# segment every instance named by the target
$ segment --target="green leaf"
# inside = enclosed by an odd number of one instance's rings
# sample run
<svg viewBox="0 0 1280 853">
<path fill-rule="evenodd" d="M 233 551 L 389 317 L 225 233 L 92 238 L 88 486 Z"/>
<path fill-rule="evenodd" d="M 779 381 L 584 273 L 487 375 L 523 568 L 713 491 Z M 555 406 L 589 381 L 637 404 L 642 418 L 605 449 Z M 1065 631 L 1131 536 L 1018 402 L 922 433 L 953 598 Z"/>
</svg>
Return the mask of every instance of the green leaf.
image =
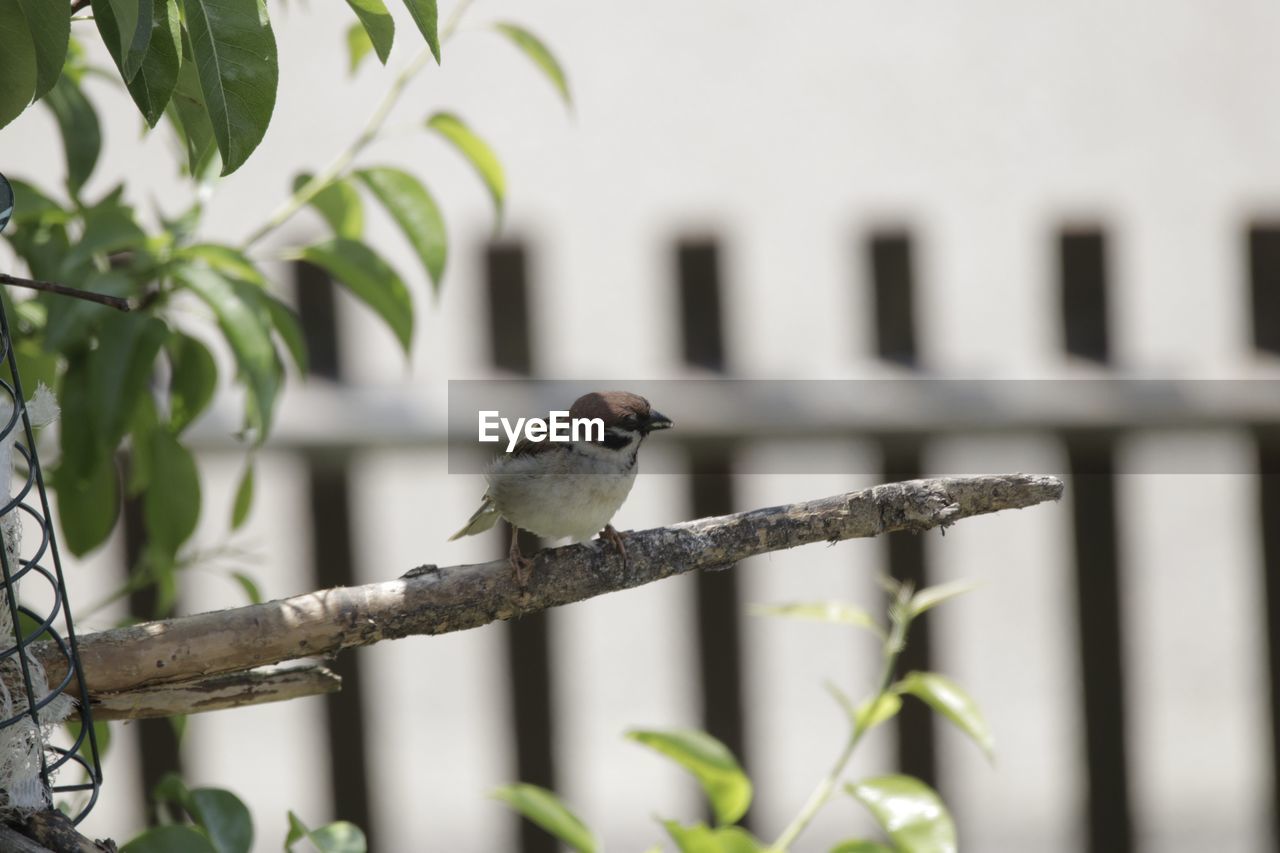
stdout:
<svg viewBox="0 0 1280 853">
<path fill-rule="evenodd" d="M 171 555 L 194 533 L 199 516 L 201 499 L 199 473 L 192 455 L 176 438 L 164 429 L 154 430 L 149 443 L 151 456 L 151 473 L 149 486 L 144 495 L 143 513 L 150 542 Z"/>
<path fill-rule="evenodd" d="M 910 672 L 894 686 L 895 691 L 915 696 L 946 717 L 968 735 L 985 752 L 989 759 L 994 759 L 994 742 L 993 737 L 981 713 L 971 698 L 953 681 L 937 673 L 921 672 Z"/>
<path fill-rule="evenodd" d="M 762 844 L 743 828 L 734 826 L 711 828 L 700 822 L 689 826 L 682 825 L 676 820 L 663 820 L 663 825 L 682 853 L 762 853 L 765 849 Z"/>
<path fill-rule="evenodd" d="M 435 114 L 428 119 L 426 126 L 440 134 L 456 147 L 478 173 L 492 197 L 496 212 L 496 218 L 499 223 L 502 217 L 505 192 L 505 177 L 500 163 L 491 148 L 458 117 L 450 113 L 441 112 Z"/>
<path fill-rule="evenodd" d="M 335 821 L 311 831 L 308 837 L 321 853 L 367 853 L 367 840 L 362 830 L 353 823 L 346 821 Z"/>
<path fill-rule="evenodd" d="M 349 59 L 349 74 L 354 75 L 362 61 L 372 50 L 373 46 L 369 35 L 360 23 L 355 23 L 348 28 L 346 36 Z"/>
<path fill-rule="evenodd" d="M 277 333 L 285 344 L 299 372 L 303 374 L 307 374 L 309 361 L 305 338 L 297 312 L 270 294 L 264 291 L 262 295 L 263 302 Z"/>
<path fill-rule="evenodd" d="M 250 812 L 241 800 L 228 790 L 214 788 L 196 788 L 189 791 L 188 809 L 197 823 L 207 831 L 217 853 L 249 853 L 252 847 L 253 827 Z"/>
<path fill-rule="evenodd" d="M 141 397 L 150 393 L 149 386 L 158 352 L 169 335 L 166 325 L 155 317 L 136 313 L 117 314 L 104 323 L 98 334 L 98 346 L 91 356 L 91 376 L 93 384 L 94 423 L 108 450 L 113 449 L 123 436 Z"/>
<path fill-rule="evenodd" d="M 849 625 L 864 628 L 883 638 L 883 631 L 874 618 L 864 610 L 851 604 L 833 601 L 828 602 L 794 603 L 771 605 L 751 605 L 750 612 L 754 615 L 764 615 Z"/>
<path fill-rule="evenodd" d="M 62 542 L 75 556 L 83 556 L 104 542 L 114 527 L 119 511 L 119 487 L 114 459 L 102 453 L 90 467 L 73 476 L 65 461 L 56 470 L 54 477 L 59 516 L 62 528 Z M 70 408 L 63 402 L 64 424 Z"/>
<path fill-rule="evenodd" d="M 541 69 L 555 87 L 568 107 L 572 108 L 572 100 L 566 76 L 561 66 L 553 54 L 539 38 L 521 26 L 508 22 L 493 24 L 495 30 L 509 38 L 521 51 Z"/>
<path fill-rule="evenodd" d="M 250 288 L 239 288 L 239 292 L 274 329 L 289 352 L 300 372 L 305 373 L 307 369 L 307 356 L 305 338 L 296 312 L 267 291 L 268 282 L 261 272 L 245 254 L 236 248 L 217 244 L 197 244 L 180 249 L 177 253 L 179 258 L 201 260 L 227 278 L 254 286 Z"/>
<path fill-rule="evenodd" d="M 34 45 L 37 77 L 34 98 L 39 99 L 52 89 L 60 77 L 67 54 L 70 35 L 70 3 L 47 2 L 47 0 L 17 0 L 26 18 L 26 26 Z"/>
<path fill-rule="evenodd" d="M 185 49 L 167 114 L 174 129 L 187 152 L 187 168 L 190 175 L 198 180 L 204 180 L 207 175 L 221 170 L 220 158 L 211 121 L 205 107 L 199 75 L 188 44 Z"/>
<path fill-rule="evenodd" d="M 189 791 L 181 776 L 174 772 L 166 772 L 152 789 L 152 799 L 158 803 L 173 803 L 185 809 L 189 800 Z"/>
<path fill-rule="evenodd" d="M 965 580 L 959 580 L 929 587 L 920 590 L 912 596 L 909 605 L 909 611 L 913 618 L 952 598 L 969 592 L 977 588 L 978 584 L 974 582 Z"/>
<path fill-rule="evenodd" d="M 129 426 L 131 453 L 129 457 L 125 487 L 127 495 L 131 497 L 138 496 L 150 485 L 153 457 L 150 446 L 153 436 L 159 425 L 157 407 L 150 395 L 145 395 L 139 402 Z"/>
<path fill-rule="evenodd" d="M 361 238 L 363 230 L 363 207 L 358 193 L 348 180 L 338 179 L 326 185 L 308 202 L 325 220 L 336 236 L 356 240 Z M 297 192 L 301 187 L 310 181 L 312 176 L 306 172 L 297 176 L 293 183 L 293 191 Z"/>
<path fill-rule="evenodd" d="M 441 51 L 437 28 L 438 13 L 436 0 L 404 0 L 405 5 L 431 51 L 438 65 L 441 61 Z"/>
<path fill-rule="evenodd" d="M 846 790 L 867 807 L 901 853 L 954 853 L 956 846 L 955 830 L 951 817 L 938 796 L 931 788 L 915 778 L 901 775 L 886 775 L 846 785 Z"/>
<path fill-rule="evenodd" d="M 207 348 L 197 339 L 180 332 L 173 332 L 165 346 L 171 364 L 169 394 L 169 426 L 178 435 L 200 415 L 211 401 L 217 388 L 218 374 L 216 362 Z"/>
<path fill-rule="evenodd" d="M 854 714 L 854 723 L 856 728 L 861 731 L 870 729 L 894 717 L 901 708 L 901 699 L 893 693 L 886 693 L 859 703 Z"/>
<path fill-rule="evenodd" d="M 396 272 L 364 243 L 340 238 L 307 247 L 296 256 L 323 269 L 376 312 L 389 325 L 407 355 L 411 346 L 413 330 L 413 306 L 408 290 Z"/>
<path fill-rule="evenodd" d="M 246 467 L 236 491 L 231 518 L 231 529 L 235 530 L 240 528 L 247 519 L 252 505 L 254 493 L 254 466 L 251 461 Z M 249 589 L 250 595 L 253 596 L 253 590 Z"/>
<path fill-rule="evenodd" d="M 599 842 L 587 826 L 552 792 L 536 785 L 518 783 L 497 788 L 492 795 L 580 853 L 593 853 L 599 849 Z"/>
<path fill-rule="evenodd" d="M 194 827 L 182 825 L 167 825 L 147 830 L 120 848 L 120 853 L 193 853 L 220 853 L 205 834 Z"/>
<path fill-rule="evenodd" d="M 150 32 L 140 66 L 131 75 L 127 73 L 119 46 L 119 26 L 110 2 L 106 0 L 94 0 L 93 6 L 95 19 L 103 40 L 126 81 L 128 91 L 150 127 L 154 127 L 162 116 L 177 84 L 182 46 L 180 18 L 176 0 L 142 0 L 142 4 L 150 6 Z"/>
<path fill-rule="evenodd" d="M 720 853 L 720 848 L 713 835 L 713 830 L 702 823 L 689 826 L 685 826 L 674 820 L 663 820 L 662 823 L 668 834 L 676 844 L 680 853 Z"/>
<path fill-rule="evenodd" d="M 839 843 L 831 849 L 828 853 L 897 853 L 893 848 L 878 842 L 863 840 L 848 840 Z"/>
<path fill-rule="evenodd" d="M 291 850 L 293 844 L 307 836 L 309 832 L 309 828 L 298 818 L 294 812 L 288 811 L 289 829 L 284 844 L 286 852 Z"/>
<path fill-rule="evenodd" d="M 118 201 L 114 194 L 84 212 L 84 230 L 80 239 L 72 248 L 64 260 L 62 267 L 69 279 L 77 268 L 86 263 L 95 255 L 104 255 L 140 246 L 146 241 L 145 232 L 135 223 L 132 210 Z"/>
<path fill-rule="evenodd" d="M 719 853 L 719 847 L 712 833 L 712 829 L 706 824 L 695 824 L 691 826 L 683 826 L 680 821 L 662 821 L 662 827 L 676 844 L 676 849 L 683 853 Z"/>
<path fill-rule="evenodd" d="M 211 307 L 235 356 L 241 378 L 249 390 L 250 401 L 247 406 L 249 427 L 258 432 L 259 442 L 264 438 L 281 380 L 281 370 L 268 328 L 269 319 L 264 319 L 258 312 L 252 286 L 228 280 L 213 270 L 190 264 L 176 267 L 175 273 L 178 280 Z"/>
<path fill-rule="evenodd" d="M 154 8 L 151 0 L 93 0 L 92 5 L 94 17 L 104 41 L 116 62 L 126 83 L 133 79 L 142 65 L 152 33 Z M 105 28 L 102 23 L 105 18 L 110 21 Z"/>
<path fill-rule="evenodd" d="M 53 112 L 59 127 L 67 168 L 67 184 L 73 198 L 78 196 L 79 192 L 94 170 L 101 148 L 101 133 L 98 118 L 91 104 L 83 94 L 78 84 L 68 76 L 63 76 L 45 96 L 44 102 Z"/>
<path fill-rule="evenodd" d="M 181 258 L 204 261 L 210 267 L 228 278 L 253 284 L 261 288 L 266 288 L 267 281 L 255 264 L 241 251 L 233 247 L 219 244 L 205 243 L 183 247 L 176 255 Z"/>
<path fill-rule="evenodd" d="M 293 845 L 304 838 L 308 839 L 322 853 L 366 853 L 367 841 L 362 831 L 355 825 L 345 821 L 338 821 L 311 831 L 291 810 L 288 814 L 290 829 L 285 842 L 285 851 L 291 851 Z"/>
<path fill-rule="evenodd" d="M 264 600 L 259 587 L 252 577 L 245 573 L 241 572 L 232 572 L 231 576 L 243 589 L 250 604 L 259 604 Z"/>
<path fill-rule="evenodd" d="M 731 826 L 715 829 L 715 835 L 723 853 L 759 853 L 765 849 L 761 843 L 742 827 Z"/>
<path fill-rule="evenodd" d="M 182 0 L 190 41 L 204 103 L 223 162 L 222 175 L 230 174 L 239 168 L 261 141 L 272 116 L 278 81 L 276 44 L 263 0 Z"/>
<path fill-rule="evenodd" d="M 389 56 L 394 36 L 394 21 L 382 0 L 347 0 L 348 4 L 359 19 L 360 23 L 368 37 L 368 41 L 375 50 L 380 62 L 385 65 Z M 355 70 L 356 60 L 352 61 L 352 71 Z"/>
<path fill-rule="evenodd" d="M 32 100 L 38 84 L 39 75 L 36 51 L 22 7 L 15 2 L 0 2 L 0 82 L 0 128 L 4 127 L 25 110 Z"/>
<path fill-rule="evenodd" d="M 635 730 L 628 732 L 627 737 L 649 747 L 674 760 L 694 775 L 711 801 L 718 824 L 725 825 L 735 823 L 748 810 L 752 797 L 752 785 L 732 754 L 724 744 L 704 732 L 693 730 L 674 730 L 666 731 Z"/>
<path fill-rule="evenodd" d="M 447 238 L 444 221 L 438 206 L 424 185 L 409 173 L 394 168 L 372 168 L 358 171 L 356 175 L 387 210 L 410 243 L 430 278 L 434 294 L 438 295 L 447 259 Z"/>
<path fill-rule="evenodd" d="M 68 354 L 67 365 L 56 393 L 60 408 L 60 460 L 58 466 L 58 489 L 72 481 L 87 479 L 108 453 L 101 432 L 96 429 L 92 370 L 88 351 Z"/>
</svg>

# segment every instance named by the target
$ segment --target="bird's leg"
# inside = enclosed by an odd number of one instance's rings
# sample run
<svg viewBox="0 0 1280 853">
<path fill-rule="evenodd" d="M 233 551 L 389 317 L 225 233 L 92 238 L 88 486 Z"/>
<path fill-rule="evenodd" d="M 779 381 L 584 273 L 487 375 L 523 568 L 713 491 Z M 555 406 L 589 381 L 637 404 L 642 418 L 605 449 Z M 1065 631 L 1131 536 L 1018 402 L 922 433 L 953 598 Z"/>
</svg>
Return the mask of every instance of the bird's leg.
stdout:
<svg viewBox="0 0 1280 853">
<path fill-rule="evenodd" d="M 599 536 L 603 539 L 611 543 L 623 560 L 624 568 L 624 572 L 629 573 L 631 566 L 622 535 L 610 524 L 607 524 L 605 528 L 600 532 Z"/>
<path fill-rule="evenodd" d="M 518 541 L 519 529 L 512 524 L 512 536 L 509 554 L 510 561 L 518 587 L 523 590 L 526 586 L 529 574 L 533 561 L 522 554 Z"/>
</svg>

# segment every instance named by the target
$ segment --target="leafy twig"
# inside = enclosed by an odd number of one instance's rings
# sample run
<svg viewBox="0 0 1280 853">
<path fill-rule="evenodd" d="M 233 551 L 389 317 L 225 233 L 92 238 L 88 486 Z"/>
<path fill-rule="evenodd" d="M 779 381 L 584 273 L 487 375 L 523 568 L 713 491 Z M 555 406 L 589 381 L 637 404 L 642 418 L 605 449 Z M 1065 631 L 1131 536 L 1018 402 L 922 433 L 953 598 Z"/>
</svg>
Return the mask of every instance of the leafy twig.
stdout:
<svg viewBox="0 0 1280 853">
<path fill-rule="evenodd" d="M 855 749 L 866 732 L 872 727 L 874 713 L 886 696 L 890 694 L 899 657 L 904 647 L 912 616 L 909 606 L 912 589 L 908 586 L 900 586 L 894 592 L 895 599 L 890 608 L 891 628 L 883 646 L 883 661 L 878 690 L 864 707 L 866 711 L 855 718 L 851 733 L 831 770 L 819 783 L 801 810 L 770 847 L 776 851 L 787 851 L 833 794 Z"/>
<path fill-rule="evenodd" d="M 409 83 L 433 59 L 430 49 L 421 52 L 395 79 L 358 136 L 324 169 L 305 182 L 271 214 L 269 218 L 245 240 L 241 248 L 246 251 L 286 222 L 349 168 L 359 154 L 374 141 Z M 474 0 L 461 0 L 440 34 L 441 43 L 445 42 L 456 33 L 462 16 Z"/>
</svg>

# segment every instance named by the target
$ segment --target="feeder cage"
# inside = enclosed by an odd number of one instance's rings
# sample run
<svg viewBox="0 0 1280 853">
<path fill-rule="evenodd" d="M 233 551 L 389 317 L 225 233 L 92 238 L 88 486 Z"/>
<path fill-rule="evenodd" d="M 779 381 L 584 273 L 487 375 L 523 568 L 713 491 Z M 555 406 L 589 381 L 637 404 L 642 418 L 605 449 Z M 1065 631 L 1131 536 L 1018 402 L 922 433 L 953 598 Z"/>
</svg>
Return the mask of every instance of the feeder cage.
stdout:
<svg viewBox="0 0 1280 853">
<path fill-rule="evenodd" d="M 57 410 L 51 392 L 41 386 L 29 402 L 24 392 L 4 304 L 0 299 L 0 499 L 0 685 L 0 819 L 16 819 L 53 807 L 61 807 L 78 824 L 95 804 L 101 783 L 100 761 L 47 492 L 36 449 L 34 429 L 55 418 Z M 0 174 L 0 230 L 8 221 L 14 206 L 12 187 Z"/>
</svg>

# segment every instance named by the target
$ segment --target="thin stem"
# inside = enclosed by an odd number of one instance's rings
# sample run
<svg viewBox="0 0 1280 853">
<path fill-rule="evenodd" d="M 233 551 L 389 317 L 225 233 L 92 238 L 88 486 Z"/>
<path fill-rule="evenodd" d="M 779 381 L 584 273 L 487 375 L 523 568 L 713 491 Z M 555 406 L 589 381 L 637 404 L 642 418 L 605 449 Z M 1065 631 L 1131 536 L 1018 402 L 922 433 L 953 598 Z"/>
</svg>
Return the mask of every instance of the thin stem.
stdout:
<svg viewBox="0 0 1280 853">
<path fill-rule="evenodd" d="M 125 312 L 131 311 L 131 307 L 127 300 L 120 297 L 83 290 L 54 282 L 22 278 L 0 273 L 0 284 L 6 284 L 40 291 L 49 292 L 100 304 Z"/>
<path fill-rule="evenodd" d="M 309 203 L 327 186 L 341 175 L 376 137 L 410 82 L 428 63 L 432 56 L 430 49 L 424 49 L 395 79 L 358 136 L 323 170 L 310 178 L 276 209 L 267 220 L 245 240 L 242 249 L 246 251 L 282 225 Z M 440 32 L 440 42 L 446 42 L 455 34 L 464 13 L 474 0 L 460 0 L 445 26 Z"/>
<path fill-rule="evenodd" d="M 247 250 L 280 226 L 316 197 L 326 186 L 342 174 L 364 148 L 372 142 L 411 79 L 423 68 L 431 57 L 430 50 L 423 50 L 397 77 L 370 118 L 362 132 L 323 170 L 310 178 L 276 209 L 266 222 L 247 238 L 242 248 Z"/>
<path fill-rule="evenodd" d="M 831 797 L 854 751 L 869 727 L 860 721 L 855 721 L 855 725 L 840 754 L 827 775 L 822 778 L 800 811 L 769 848 L 777 853 L 785 853 Z M 896 612 L 891 610 L 892 627 L 883 647 L 883 663 L 878 689 L 868 707 L 874 710 L 889 692 L 894 680 L 898 659 L 904 646 L 911 619 L 906 613 L 901 592 L 895 602 Z"/>
</svg>

